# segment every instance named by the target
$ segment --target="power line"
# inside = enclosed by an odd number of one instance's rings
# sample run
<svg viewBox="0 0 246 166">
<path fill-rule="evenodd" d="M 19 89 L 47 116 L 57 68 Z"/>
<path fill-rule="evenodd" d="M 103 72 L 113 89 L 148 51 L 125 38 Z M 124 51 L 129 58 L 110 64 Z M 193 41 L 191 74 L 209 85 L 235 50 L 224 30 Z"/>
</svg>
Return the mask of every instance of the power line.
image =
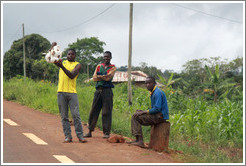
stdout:
<svg viewBox="0 0 246 166">
<path fill-rule="evenodd" d="M 6 42 L 9 46 L 10 42 L 15 38 L 13 37 L 17 37 L 16 36 L 19 32 L 21 28 L 21 26 L 18 26 L 18 27 L 15 33 L 13 33 L 15 34 L 11 36 L 8 42 Z"/>
<path fill-rule="evenodd" d="M 105 9 L 101 12 L 85 21 L 73 26 L 62 30 L 51 32 L 38 32 L 41 33 L 54 33 L 59 32 L 66 31 L 73 28 L 80 26 L 83 24 L 84 24 L 92 20 L 101 15 L 107 11 L 115 5 L 116 4 L 113 4 L 111 5 Z M 9 42 L 6 43 L 10 44 L 12 38 L 13 39 L 19 31 L 21 27 L 20 25 L 14 34 L 9 41 Z M 28 27 L 27 29 L 32 29 Z"/>
<path fill-rule="evenodd" d="M 211 14 L 198 10 L 187 7 L 181 5 L 170 3 L 175 6 L 176 6 L 190 10 L 203 14 L 214 17 L 221 19 L 222 19 L 232 22 L 240 24 L 242 24 L 242 22 L 230 19 L 226 18 Z"/>
<path fill-rule="evenodd" d="M 104 10 L 98 14 L 92 17 L 85 21 L 71 27 L 63 29 L 58 31 L 50 32 L 42 32 L 45 33 L 53 33 L 65 31 L 75 28 L 82 25 L 83 24 L 84 24 L 92 20 L 101 15 L 107 11 L 115 5 L 116 4 L 113 4 L 111 5 Z"/>
</svg>

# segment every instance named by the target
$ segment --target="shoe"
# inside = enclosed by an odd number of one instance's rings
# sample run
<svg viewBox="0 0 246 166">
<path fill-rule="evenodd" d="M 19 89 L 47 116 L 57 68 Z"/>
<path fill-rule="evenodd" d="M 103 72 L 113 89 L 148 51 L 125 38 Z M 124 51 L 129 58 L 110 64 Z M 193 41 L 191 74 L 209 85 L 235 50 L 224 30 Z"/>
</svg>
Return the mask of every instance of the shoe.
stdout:
<svg viewBox="0 0 246 166">
<path fill-rule="evenodd" d="M 62 143 L 68 143 L 72 142 L 72 138 L 67 138 L 69 137 L 65 138 L 64 142 Z"/>
<path fill-rule="evenodd" d="M 107 139 L 108 138 L 111 136 L 108 134 L 104 134 L 103 138 Z"/>
<path fill-rule="evenodd" d="M 92 137 L 92 134 L 90 133 L 85 134 L 83 137 L 88 138 L 88 137 Z"/>
<path fill-rule="evenodd" d="M 130 142 L 125 142 L 128 144 L 136 143 L 138 141 L 128 141 Z"/>
<path fill-rule="evenodd" d="M 143 148 L 146 148 L 144 144 L 145 143 L 133 142 L 130 144 L 133 145 Z"/>
<path fill-rule="evenodd" d="M 83 138 L 79 138 L 79 142 L 84 143 L 88 142 L 87 141 L 87 140 Z"/>
</svg>

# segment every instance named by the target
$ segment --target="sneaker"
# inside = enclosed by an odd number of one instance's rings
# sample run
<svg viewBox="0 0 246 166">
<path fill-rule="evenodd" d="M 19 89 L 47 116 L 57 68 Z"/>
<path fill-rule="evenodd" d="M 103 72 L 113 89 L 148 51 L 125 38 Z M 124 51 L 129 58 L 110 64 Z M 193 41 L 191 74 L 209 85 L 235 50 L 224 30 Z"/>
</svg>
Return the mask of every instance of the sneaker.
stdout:
<svg viewBox="0 0 246 166">
<path fill-rule="evenodd" d="M 92 137 L 92 134 L 90 133 L 85 134 L 83 137 L 88 138 L 88 137 Z"/>
<path fill-rule="evenodd" d="M 134 142 L 130 144 L 133 145 L 138 146 L 142 148 L 146 148 L 143 142 Z"/>
<path fill-rule="evenodd" d="M 108 138 L 111 136 L 108 134 L 104 134 L 103 138 L 107 139 Z"/>
<path fill-rule="evenodd" d="M 87 141 L 87 140 L 83 138 L 79 138 L 79 142 L 84 143 L 88 142 Z"/>
<path fill-rule="evenodd" d="M 70 138 L 66 137 L 63 143 L 68 143 L 72 142 L 72 138 Z"/>
</svg>

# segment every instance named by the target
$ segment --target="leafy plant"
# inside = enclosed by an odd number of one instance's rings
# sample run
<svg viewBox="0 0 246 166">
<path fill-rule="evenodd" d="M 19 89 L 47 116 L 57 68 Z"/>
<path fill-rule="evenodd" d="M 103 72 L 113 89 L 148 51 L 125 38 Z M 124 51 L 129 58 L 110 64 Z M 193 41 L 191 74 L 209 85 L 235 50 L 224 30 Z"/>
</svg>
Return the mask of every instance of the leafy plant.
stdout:
<svg viewBox="0 0 246 166">
<path fill-rule="evenodd" d="M 235 83 L 229 83 L 228 80 L 224 80 L 224 82 L 221 78 L 221 75 L 219 69 L 219 65 L 217 64 L 216 63 L 215 70 L 213 73 L 207 65 L 205 65 L 205 68 L 209 76 L 210 86 L 210 93 L 211 91 L 214 95 L 214 102 L 217 102 L 219 95 L 222 97 L 226 97 L 228 93 L 231 89 L 230 90 L 227 88 L 232 88 L 237 84 Z M 226 89 L 226 91 L 221 92 L 219 91 L 223 89 Z"/>
</svg>

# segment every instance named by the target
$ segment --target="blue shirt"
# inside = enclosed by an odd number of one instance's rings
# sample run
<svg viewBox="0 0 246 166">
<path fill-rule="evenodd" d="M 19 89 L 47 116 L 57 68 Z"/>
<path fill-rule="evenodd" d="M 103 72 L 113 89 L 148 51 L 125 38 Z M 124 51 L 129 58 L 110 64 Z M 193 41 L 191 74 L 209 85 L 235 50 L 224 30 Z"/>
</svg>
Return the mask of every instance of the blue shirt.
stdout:
<svg viewBox="0 0 246 166">
<path fill-rule="evenodd" d="M 163 119 L 168 120 L 169 120 L 169 111 L 167 103 L 166 95 L 165 94 L 162 90 L 155 86 L 152 92 L 151 93 L 151 109 L 149 109 L 149 114 L 155 114 L 159 112 L 161 112 L 163 115 Z"/>
</svg>

